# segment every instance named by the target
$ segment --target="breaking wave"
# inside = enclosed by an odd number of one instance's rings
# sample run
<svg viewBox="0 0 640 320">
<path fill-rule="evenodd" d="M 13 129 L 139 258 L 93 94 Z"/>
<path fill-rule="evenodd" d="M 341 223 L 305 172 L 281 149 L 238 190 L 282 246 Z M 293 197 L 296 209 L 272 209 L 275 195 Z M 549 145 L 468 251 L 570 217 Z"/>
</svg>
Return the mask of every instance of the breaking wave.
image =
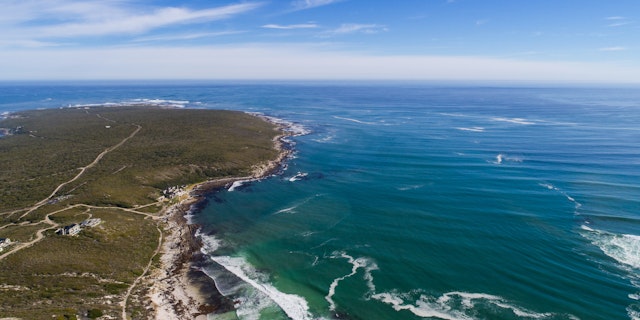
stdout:
<svg viewBox="0 0 640 320">
<path fill-rule="evenodd" d="M 176 100 L 154 99 L 133 99 L 131 100 L 126 100 L 119 102 L 110 102 L 91 104 L 83 104 L 69 105 L 68 107 L 72 108 L 91 107 L 108 107 L 131 106 L 153 106 L 173 108 L 184 108 L 193 104 L 200 104 L 198 103 L 193 103 L 189 101 L 185 100 Z"/>
<path fill-rule="evenodd" d="M 640 271 L 640 236 L 627 234 L 617 234 L 605 231 L 597 230 L 584 225 L 580 226 L 583 231 L 582 235 L 592 243 L 598 247 L 604 253 L 618 262 L 623 265 Z"/>
<path fill-rule="evenodd" d="M 316 194 L 312 196 L 311 196 L 299 201 L 293 203 L 289 206 L 285 208 L 279 210 L 273 213 L 275 215 L 283 213 L 296 213 L 296 209 L 306 204 L 310 201 L 316 198 L 321 196 L 321 194 Z"/>
<path fill-rule="evenodd" d="M 249 182 L 253 181 L 255 180 L 238 180 L 240 181 L 235 181 L 228 187 L 227 191 L 232 192 L 239 189 L 240 188 L 244 185 Z"/>
<path fill-rule="evenodd" d="M 236 312 L 240 319 L 259 319 L 263 311 L 268 309 L 279 308 L 290 318 L 294 320 L 303 320 L 312 319 L 307 302 L 304 298 L 294 294 L 288 294 L 280 291 L 268 282 L 269 276 L 257 270 L 242 257 L 216 256 L 215 252 L 221 245 L 221 241 L 212 236 L 199 235 L 203 245 L 200 251 L 225 270 L 202 270 L 213 279 L 219 292 L 225 296 L 233 296 L 236 303 Z"/>
<path fill-rule="evenodd" d="M 241 257 L 219 256 L 213 256 L 211 259 L 255 289 L 265 295 L 285 312 L 289 318 L 296 320 L 304 320 L 313 318 L 309 311 L 308 302 L 303 298 L 294 294 L 288 294 L 280 291 L 270 284 L 259 278 L 266 278 L 261 274 Z M 256 304 L 265 307 L 270 304 L 262 302 L 263 303 Z M 243 308 L 237 308 L 240 310 Z"/>
<path fill-rule="evenodd" d="M 582 205 L 581 203 L 577 201 L 571 196 L 564 191 L 560 189 L 549 183 L 540 183 L 539 185 L 549 190 L 551 190 L 559 193 L 563 195 L 566 199 L 574 204 L 576 210 L 580 208 Z"/>
<path fill-rule="evenodd" d="M 495 117 L 490 120 L 501 122 L 504 122 L 516 124 L 527 125 L 532 125 L 537 123 L 535 122 L 527 119 L 521 118 L 509 118 L 499 117 Z"/>
<path fill-rule="evenodd" d="M 506 161 L 510 162 L 514 162 L 519 163 L 523 162 L 523 159 L 520 157 L 515 157 L 509 156 L 501 153 L 496 156 L 494 161 L 489 161 L 492 163 L 500 165 L 501 164 Z"/>
<path fill-rule="evenodd" d="M 285 132 L 287 132 L 293 136 L 301 136 L 310 134 L 312 132 L 307 128 L 301 124 L 271 116 L 268 116 L 262 113 L 258 112 L 246 112 L 249 114 L 263 118 L 270 122 L 275 124 L 281 126 Z"/>
<path fill-rule="evenodd" d="M 379 123 L 372 122 L 368 122 L 355 119 L 351 118 L 342 117 L 338 116 L 333 116 L 333 118 L 337 119 L 344 120 L 361 124 L 372 125 L 376 125 Z"/>
<path fill-rule="evenodd" d="M 456 129 L 463 131 L 478 132 L 484 132 L 485 130 L 485 128 L 481 127 L 457 127 Z"/>
<path fill-rule="evenodd" d="M 407 293 L 389 292 L 384 293 L 374 294 L 371 298 L 392 306 L 394 310 L 399 311 L 405 310 L 410 312 L 419 317 L 430 318 L 436 318 L 448 320 L 469 320 L 476 319 L 476 315 L 479 309 L 493 312 L 487 318 L 511 316 L 516 316 L 521 319 L 556 319 L 563 316 L 553 313 L 541 313 L 533 311 L 514 305 L 502 297 L 481 293 L 471 293 L 455 291 L 446 293 L 438 297 L 431 296 L 419 290 Z M 562 318 L 577 319 L 573 316 L 567 315 Z"/>
<path fill-rule="evenodd" d="M 603 253 L 616 261 L 619 267 L 627 272 L 627 277 L 636 289 L 640 291 L 640 235 L 620 234 L 594 229 L 583 224 L 581 227 L 581 235 L 587 239 L 594 245 L 598 247 Z M 635 303 L 628 306 L 626 310 L 631 320 L 640 320 L 640 304 Z M 636 301 L 640 299 L 640 292 L 628 294 L 629 298 Z"/>
</svg>

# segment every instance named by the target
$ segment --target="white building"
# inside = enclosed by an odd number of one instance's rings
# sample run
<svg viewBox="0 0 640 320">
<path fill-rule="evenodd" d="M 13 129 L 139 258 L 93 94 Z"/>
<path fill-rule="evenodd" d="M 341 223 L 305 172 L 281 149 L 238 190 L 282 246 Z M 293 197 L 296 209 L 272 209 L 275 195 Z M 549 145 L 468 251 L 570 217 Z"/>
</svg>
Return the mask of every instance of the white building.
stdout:
<svg viewBox="0 0 640 320">
<path fill-rule="evenodd" d="M 0 238 L 0 252 L 4 250 L 5 247 L 7 247 L 12 243 L 10 239 L 8 238 Z"/>
<path fill-rule="evenodd" d="M 56 233 L 62 235 L 77 235 L 81 230 L 81 228 L 79 224 L 72 224 L 67 226 L 66 226 L 57 230 Z"/>
</svg>

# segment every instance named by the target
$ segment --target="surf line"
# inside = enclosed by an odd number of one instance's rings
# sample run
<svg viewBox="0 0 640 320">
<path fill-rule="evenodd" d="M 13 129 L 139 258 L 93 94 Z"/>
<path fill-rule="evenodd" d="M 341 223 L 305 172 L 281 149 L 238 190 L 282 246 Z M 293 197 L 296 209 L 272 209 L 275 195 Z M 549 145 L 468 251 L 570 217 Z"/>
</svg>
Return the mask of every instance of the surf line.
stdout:
<svg viewBox="0 0 640 320">
<path fill-rule="evenodd" d="M 325 299 L 330 305 L 330 311 L 336 311 L 336 304 L 333 297 L 340 282 L 346 279 L 355 275 L 358 271 L 358 269 L 363 268 L 367 270 L 365 277 L 368 283 L 368 286 L 371 291 L 375 291 L 375 287 L 373 284 L 372 277 L 370 273 L 371 270 L 375 270 L 378 268 L 374 263 L 371 267 L 366 258 L 358 258 L 356 259 L 344 252 L 336 252 L 330 258 L 342 258 L 347 259 L 350 264 L 352 265 L 352 269 L 350 273 L 341 277 L 334 279 L 329 288 L 329 291 Z"/>
<path fill-rule="evenodd" d="M 360 120 L 349 118 L 337 116 L 333 116 L 333 118 L 338 119 L 349 121 L 361 124 L 371 125 L 375 125 L 378 123 L 372 122 L 368 122 Z"/>
<path fill-rule="evenodd" d="M 308 302 L 303 298 L 294 294 L 288 294 L 280 291 L 270 284 L 260 282 L 251 278 L 243 268 L 243 266 L 250 266 L 241 258 L 234 258 L 227 256 L 214 256 L 211 259 L 246 283 L 264 294 L 281 308 L 286 314 L 290 318 L 294 320 L 310 320 L 313 318 L 309 311 Z"/>
</svg>

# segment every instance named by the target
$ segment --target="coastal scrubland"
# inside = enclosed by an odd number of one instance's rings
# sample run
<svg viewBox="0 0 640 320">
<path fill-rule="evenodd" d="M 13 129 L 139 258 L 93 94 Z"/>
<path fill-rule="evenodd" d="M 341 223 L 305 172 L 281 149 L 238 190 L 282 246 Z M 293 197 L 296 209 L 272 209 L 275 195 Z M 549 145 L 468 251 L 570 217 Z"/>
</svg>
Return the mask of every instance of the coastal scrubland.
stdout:
<svg viewBox="0 0 640 320">
<path fill-rule="evenodd" d="M 138 280 L 152 268 L 159 268 L 159 253 L 163 236 L 163 212 L 187 193 L 192 184 L 219 179 L 251 176 L 257 167 L 277 158 L 280 152 L 274 146 L 274 139 L 282 133 L 274 125 L 254 116 L 239 112 L 185 109 L 171 109 L 135 106 L 131 107 L 83 107 L 30 111 L 13 114 L 0 122 L 0 127 L 9 134 L 0 139 L 0 238 L 9 238 L 13 242 L 0 253 L 0 317 L 15 317 L 27 319 L 64 319 L 110 317 L 144 318 L 151 315 L 141 300 L 144 293 Z M 89 218 L 100 218 L 101 224 L 83 228 L 76 236 L 56 235 L 56 230 L 67 225 L 78 224 Z"/>
</svg>

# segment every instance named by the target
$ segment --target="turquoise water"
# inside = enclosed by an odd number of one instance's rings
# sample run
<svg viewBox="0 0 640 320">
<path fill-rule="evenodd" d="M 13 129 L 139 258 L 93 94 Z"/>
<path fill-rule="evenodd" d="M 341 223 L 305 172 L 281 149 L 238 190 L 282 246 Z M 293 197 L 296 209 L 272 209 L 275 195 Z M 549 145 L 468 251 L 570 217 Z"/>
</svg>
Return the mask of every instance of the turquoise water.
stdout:
<svg viewBox="0 0 640 320">
<path fill-rule="evenodd" d="M 149 101 L 198 108 L 221 108 L 258 112 L 303 126 L 306 134 L 290 138 L 297 151 L 281 174 L 210 195 L 207 205 L 192 218 L 203 226 L 202 234 L 212 263 L 204 270 L 215 279 L 219 290 L 238 302 L 238 316 L 243 319 L 313 319 L 317 318 L 364 319 L 640 319 L 640 91 L 632 89 L 514 88 L 454 87 L 412 84 L 316 84 L 290 85 L 198 83 L 184 84 L 106 84 L 0 85 L 0 112 L 91 103 Z"/>
</svg>

